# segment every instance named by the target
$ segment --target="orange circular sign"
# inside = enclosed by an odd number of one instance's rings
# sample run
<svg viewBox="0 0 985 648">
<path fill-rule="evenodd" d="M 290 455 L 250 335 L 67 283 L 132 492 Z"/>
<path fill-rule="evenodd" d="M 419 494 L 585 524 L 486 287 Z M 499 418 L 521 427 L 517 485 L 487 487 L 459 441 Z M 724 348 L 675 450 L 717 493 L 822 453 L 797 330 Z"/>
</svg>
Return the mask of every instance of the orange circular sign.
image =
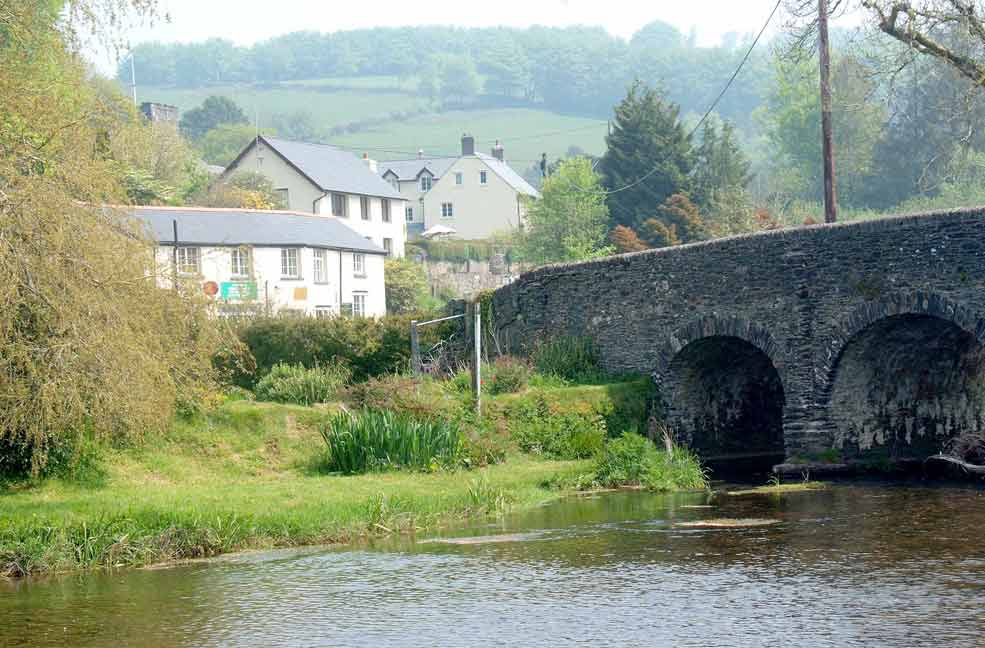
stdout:
<svg viewBox="0 0 985 648">
<path fill-rule="evenodd" d="M 211 296 L 215 296 L 219 291 L 219 287 L 217 283 L 213 281 L 208 281 L 203 284 L 203 291 L 206 295 Z"/>
</svg>

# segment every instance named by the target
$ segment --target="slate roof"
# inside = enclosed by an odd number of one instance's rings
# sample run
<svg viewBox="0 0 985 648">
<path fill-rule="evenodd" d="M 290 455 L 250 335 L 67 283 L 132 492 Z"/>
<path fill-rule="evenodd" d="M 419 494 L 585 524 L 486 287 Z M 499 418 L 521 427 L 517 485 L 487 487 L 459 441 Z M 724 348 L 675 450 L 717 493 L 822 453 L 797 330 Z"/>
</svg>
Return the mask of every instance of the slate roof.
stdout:
<svg viewBox="0 0 985 648">
<path fill-rule="evenodd" d="M 490 155 L 479 153 L 475 154 L 481 159 L 498 175 L 518 192 L 535 197 L 539 197 L 540 193 L 521 176 L 506 163 Z"/>
<path fill-rule="evenodd" d="M 361 160 L 350 152 L 328 145 L 294 141 L 260 135 L 260 140 L 286 160 L 320 189 L 327 192 L 337 192 L 395 199 L 405 199 Z M 228 168 L 233 168 L 253 149 L 254 145 L 250 144 Z"/>
<path fill-rule="evenodd" d="M 378 169 L 381 176 L 391 169 L 397 176 L 398 180 L 405 181 L 416 179 L 424 169 L 428 169 L 435 178 L 441 178 L 447 171 L 459 158 L 455 157 L 436 157 L 405 160 L 398 160 L 379 162 Z"/>
<path fill-rule="evenodd" d="M 177 221 L 179 244 L 203 246 L 233 246 L 244 245 L 282 247 L 310 247 L 380 254 L 386 254 L 385 250 L 335 218 L 289 211 L 267 211 L 239 209 L 172 208 L 165 207 L 134 207 L 132 215 L 148 224 L 152 236 L 162 245 L 173 245 L 173 221 Z"/>
</svg>

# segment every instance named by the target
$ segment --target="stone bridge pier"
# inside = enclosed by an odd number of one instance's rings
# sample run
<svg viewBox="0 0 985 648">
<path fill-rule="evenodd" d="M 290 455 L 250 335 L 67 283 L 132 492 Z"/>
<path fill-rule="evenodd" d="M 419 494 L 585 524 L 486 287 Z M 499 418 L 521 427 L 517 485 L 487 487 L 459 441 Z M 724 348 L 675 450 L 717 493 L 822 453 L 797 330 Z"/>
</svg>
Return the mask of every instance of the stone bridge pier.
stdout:
<svg viewBox="0 0 985 648">
<path fill-rule="evenodd" d="M 496 331 L 502 346 L 521 355 L 539 341 L 558 335 L 589 336 L 595 341 L 606 369 L 613 371 L 651 374 L 658 385 L 664 419 L 677 441 L 691 447 L 707 461 L 733 461 L 756 456 L 778 461 L 877 464 L 917 461 L 985 431 L 985 209 L 971 209 L 769 232 L 573 264 L 550 266 L 528 273 L 495 294 L 493 304 Z"/>
</svg>

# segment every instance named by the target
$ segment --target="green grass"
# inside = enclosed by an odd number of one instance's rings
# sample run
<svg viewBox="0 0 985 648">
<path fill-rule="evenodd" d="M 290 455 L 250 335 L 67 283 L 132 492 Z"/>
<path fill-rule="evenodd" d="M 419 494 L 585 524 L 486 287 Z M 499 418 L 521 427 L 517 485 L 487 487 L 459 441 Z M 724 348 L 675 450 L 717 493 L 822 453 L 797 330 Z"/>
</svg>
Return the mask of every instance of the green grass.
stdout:
<svg viewBox="0 0 985 648">
<path fill-rule="evenodd" d="M 0 496 L 0 574 L 13 575 L 148 564 L 208 556 L 244 549 L 345 542 L 369 535 L 432 528 L 464 516 L 484 515 L 512 507 L 529 507 L 563 494 L 543 485 L 550 480 L 584 471 L 588 462 L 552 462 L 512 456 L 506 463 L 474 471 L 446 471 L 430 474 L 395 472 L 350 477 L 322 475 L 316 460 L 325 450 L 316 428 L 333 414 L 334 409 L 242 402 L 224 404 L 211 416 L 176 424 L 172 434 L 137 448 L 107 450 L 103 456 L 104 476 L 95 485 L 54 479 L 38 484 L 8 485 Z"/>
<path fill-rule="evenodd" d="M 389 123 L 333 139 L 335 144 L 393 149 L 399 151 L 415 151 L 419 148 L 432 155 L 457 155 L 460 151 L 460 139 L 463 132 L 471 132 L 477 138 L 477 150 L 488 153 L 497 138 L 503 140 L 507 160 L 516 171 L 521 172 L 539 159 L 542 152 L 547 152 L 550 160 L 562 156 L 570 146 L 577 145 L 589 153 L 600 154 L 604 149 L 606 122 L 600 119 L 561 115 L 550 111 L 524 108 L 453 111 L 416 117 L 406 121 Z M 379 159 L 392 159 L 399 156 L 380 153 Z"/>
<path fill-rule="evenodd" d="M 419 110 L 429 105 L 428 100 L 399 91 L 393 93 L 361 92 L 350 90 L 326 92 L 302 85 L 268 88 L 245 85 L 232 85 L 189 89 L 183 88 L 143 87 L 137 88 L 141 101 L 154 101 L 175 105 L 183 112 L 200 105 L 204 99 L 211 95 L 225 96 L 234 100 L 244 111 L 252 121 L 258 111 L 261 128 L 269 124 L 270 117 L 275 114 L 309 113 L 321 127 L 327 130 L 334 127 L 368 119 L 381 118 L 391 113 Z"/>
</svg>

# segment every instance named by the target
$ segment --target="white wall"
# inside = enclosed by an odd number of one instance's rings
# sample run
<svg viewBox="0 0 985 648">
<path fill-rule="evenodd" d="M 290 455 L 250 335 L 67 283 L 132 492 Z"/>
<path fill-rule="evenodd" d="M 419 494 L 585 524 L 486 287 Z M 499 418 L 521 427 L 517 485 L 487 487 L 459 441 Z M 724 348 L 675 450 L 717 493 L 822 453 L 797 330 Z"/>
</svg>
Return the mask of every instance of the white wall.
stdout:
<svg viewBox="0 0 985 648">
<path fill-rule="evenodd" d="M 480 157 L 466 156 L 456 161 L 424 197 L 425 229 L 439 224 L 456 229 L 455 239 L 478 239 L 485 238 L 496 232 L 516 231 L 520 221 L 524 216 L 517 191 L 492 170 Z M 447 202 L 453 203 L 454 217 L 443 219 L 441 204 Z M 455 173 L 463 173 L 463 184 L 458 186 L 455 182 Z M 486 171 L 487 185 L 480 185 L 480 171 Z"/>
<path fill-rule="evenodd" d="M 422 224 L 425 222 L 424 215 L 424 211 L 420 199 L 423 194 L 420 189 L 420 180 L 405 180 L 398 183 L 398 190 L 401 195 L 405 197 L 407 201 L 404 206 L 404 221 L 410 223 L 418 223 Z M 412 221 L 406 221 L 406 207 L 412 207 L 414 212 Z"/>
<path fill-rule="evenodd" d="M 201 274 L 186 279 L 202 283 L 212 281 L 218 284 L 229 283 L 255 282 L 257 286 L 257 306 L 269 308 L 272 314 L 286 310 L 298 311 L 308 315 L 315 315 L 317 307 L 329 307 L 334 315 L 339 313 L 340 278 L 342 303 L 352 303 L 354 293 L 366 294 L 366 317 L 379 317 L 386 314 L 384 273 L 384 256 L 365 254 L 365 276 L 355 276 L 353 253 L 326 249 L 327 267 L 327 283 L 314 283 L 314 248 L 299 247 L 300 279 L 286 279 L 281 276 L 281 247 L 252 247 L 253 275 L 248 279 L 232 278 L 231 273 L 231 247 L 201 247 L 200 252 Z M 157 259 L 163 277 L 170 276 L 172 261 L 172 246 L 158 246 Z M 253 303 L 233 300 L 230 304 Z M 221 293 L 214 299 L 221 301 Z"/>
<path fill-rule="evenodd" d="M 257 151 L 251 150 L 236 167 L 229 167 L 224 175 L 228 177 L 238 172 L 259 172 L 271 180 L 275 189 L 288 189 L 288 204 L 287 209 L 308 213 L 314 213 L 313 203 L 324 194 L 319 188 L 288 164 L 276 153 L 261 143 L 261 149 L 259 153 L 261 160 L 258 166 L 257 161 Z"/>
<path fill-rule="evenodd" d="M 383 238 L 390 238 L 393 242 L 392 255 L 396 257 L 404 257 L 407 234 L 404 213 L 407 202 L 403 200 L 368 197 L 370 209 L 368 221 L 361 217 L 360 195 L 345 194 L 348 208 L 346 217 L 341 219 L 346 225 L 358 233 L 368 238 L 378 246 L 383 247 Z M 316 214 L 333 218 L 331 194 L 318 201 Z M 383 200 L 389 200 L 391 218 L 390 222 L 383 222 Z"/>
</svg>

